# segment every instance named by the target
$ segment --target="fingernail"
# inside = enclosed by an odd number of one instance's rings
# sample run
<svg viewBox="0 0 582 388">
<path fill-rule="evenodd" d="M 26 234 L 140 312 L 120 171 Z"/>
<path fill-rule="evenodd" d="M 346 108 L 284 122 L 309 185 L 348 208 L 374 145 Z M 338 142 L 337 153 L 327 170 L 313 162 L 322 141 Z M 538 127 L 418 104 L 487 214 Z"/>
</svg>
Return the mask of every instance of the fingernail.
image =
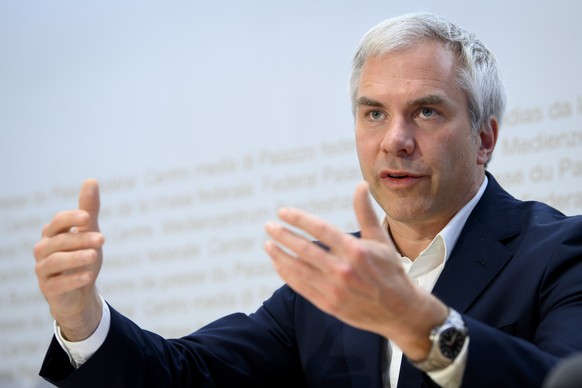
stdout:
<svg viewBox="0 0 582 388">
<path fill-rule="evenodd" d="M 265 242 L 263 247 L 265 251 L 269 254 L 273 253 L 275 247 L 275 243 L 271 240 L 269 240 Z"/>
<path fill-rule="evenodd" d="M 275 229 L 276 225 L 273 221 L 270 221 L 265 224 L 265 229 L 267 232 L 271 232 Z"/>
</svg>

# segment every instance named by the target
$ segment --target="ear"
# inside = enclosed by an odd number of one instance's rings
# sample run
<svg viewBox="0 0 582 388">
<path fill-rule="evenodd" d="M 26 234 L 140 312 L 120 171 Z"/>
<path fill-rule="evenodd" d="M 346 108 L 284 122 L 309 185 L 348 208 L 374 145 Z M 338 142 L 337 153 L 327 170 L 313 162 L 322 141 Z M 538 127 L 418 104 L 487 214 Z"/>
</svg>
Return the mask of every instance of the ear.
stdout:
<svg viewBox="0 0 582 388">
<path fill-rule="evenodd" d="M 479 132 L 479 147 L 477 157 L 477 163 L 480 165 L 487 165 L 490 159 L 496 144 L 498 136 L 498 122 L 496 117 L 492 116 L 487 122 L 483 124 Z"/>
</svg>

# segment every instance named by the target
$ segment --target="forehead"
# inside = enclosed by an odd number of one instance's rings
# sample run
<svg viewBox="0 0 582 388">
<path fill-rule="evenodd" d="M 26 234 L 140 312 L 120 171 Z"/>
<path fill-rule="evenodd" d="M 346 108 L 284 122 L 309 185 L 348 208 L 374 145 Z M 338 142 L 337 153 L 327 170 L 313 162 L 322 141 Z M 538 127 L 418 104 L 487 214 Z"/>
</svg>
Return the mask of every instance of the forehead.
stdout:
<svg viewBox="0 0 582 388">
<path fill-rule="evenodd" d="M 381 92 L 423 89 L 435 89 L 432 94 L 440 90 L 446 94 L 456 94 L 460 89 L 457 79 L 458 60 L 455 52 L 440 41 L 424 41 L 409 47 L 395 50 L 367 58 L 363 65 L 358 88 L 358 96 L 365 95 L 372 92 Z"/>
</svg>

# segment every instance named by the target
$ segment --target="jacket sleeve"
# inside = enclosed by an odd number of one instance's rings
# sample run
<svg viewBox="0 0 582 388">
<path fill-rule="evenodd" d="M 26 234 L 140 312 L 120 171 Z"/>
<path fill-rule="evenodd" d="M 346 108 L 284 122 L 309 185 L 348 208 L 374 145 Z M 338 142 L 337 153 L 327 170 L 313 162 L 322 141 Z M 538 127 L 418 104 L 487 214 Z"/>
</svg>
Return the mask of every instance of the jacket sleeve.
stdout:
<svg viewBox="0 0 582 388">
<path fill-rule="evenodd" d="M 199 387 L 232 386 L 235 381 L 237 386 L 305 386 L 295 342 L 292 316 L 295 294 L 287 287 L 282 287 L 255 313 L 249 316 L 239 313 L 224 317 L 183 338 L 166 340 L 155 334 L 144 330 L 111 308 L 111 327 L 104 344 L 90 359 L 76 371 L 70 363 L 68 357 L 54 337 L 46 356 L 40 374 L 51 383 L 61 387 L 112 387 L 116 386 L 131 387 L 175 387 L 184 386 Z"/>
</svg>

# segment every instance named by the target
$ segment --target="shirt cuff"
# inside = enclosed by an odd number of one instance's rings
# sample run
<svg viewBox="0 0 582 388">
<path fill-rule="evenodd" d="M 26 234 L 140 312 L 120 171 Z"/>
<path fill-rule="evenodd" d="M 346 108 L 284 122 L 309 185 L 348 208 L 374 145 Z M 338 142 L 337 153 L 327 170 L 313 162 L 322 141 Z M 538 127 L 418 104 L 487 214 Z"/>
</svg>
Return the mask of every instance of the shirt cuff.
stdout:
<svg viewBox="0 0 582 388">
<path fill-rule="evenodd" d="M 467 337 L 459 354 L 452 364 L 443 369 L 426 373 L 430 378 L 441 387 L 450 388 L 457 388 L 461 386 L 463 376 L 467 362 L 469 341 L 469 337 Z"/>
<path fill-rule="evenodd" d="M 97 328 L 93 334 L 84 340 L 76 342 L 71 342 L 64 339 L 61 333 L 61 328 L 55 320 L 54 325 L 55 337 L 63 349 L 67 354 L 72 365 L 77 369 L 87 361 L 99 348 L 104 342 L 107 336 L 110 326 L 110 309 L 105 301 L 101 296 L 102 306 L 102 318 Z"/>
</svg>

